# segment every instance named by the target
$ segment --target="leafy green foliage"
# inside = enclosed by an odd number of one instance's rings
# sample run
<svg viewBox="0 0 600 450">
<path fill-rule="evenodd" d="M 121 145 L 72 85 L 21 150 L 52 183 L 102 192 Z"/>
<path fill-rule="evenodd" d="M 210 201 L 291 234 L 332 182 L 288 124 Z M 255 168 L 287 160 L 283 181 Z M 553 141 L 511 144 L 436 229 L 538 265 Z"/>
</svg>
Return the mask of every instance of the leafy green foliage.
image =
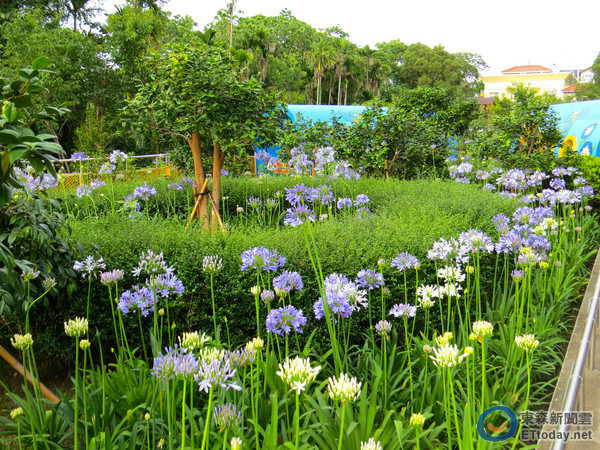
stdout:
<svg viewBox="0 0 600 450">
<path fill-rule="evenodd" d="M 5 206 L 12 196 L 14 189 L 23 188 L 22 183 L 18 181 L 14 173 L 14 165 L 25 158 L 38 173 L 45 169 L 56 177 L 56 173 L 53 164 L 62 153 L 62 147 L 53 141 L 55 136 L 44 133 L 36 133 L 31 125 L 43 120 L 51 121 L 67 113 L 67 109 L 43 105 L 35 106 L 32 98 L 44 94 L 44 89 L 39 82 L 40 73 L 49 62 L 47 58 L 42 57 L 33 61 L 32 68 L 19 70 L 17 78 L 13 80 L 5 79 L 0 79 L 3 86 L 0 99 L 3 101 L 0 119 L 0 148 L 1 152 L 0 179 L 0 207 Z"/>
<path fill-rule="evenodd" d="M 54 135 L 34 132 L 33 125 L 42 120 L 47 121 L 65 114 L 67 110 L 33 102 L 33 98 L 44 94 L 44 89 L 39 82 L 40 73 L 49 62 L 47 58 L 37 58 L 31 68 L 19 70 L 18 78 L 12 81 L 4 79 L 2 91 L 3 106 L 0 118 L 0 231 L 0 311 L 19 314 L 25 310 L 29 301 L 21 274 L 28 269 L 37 269 L 45 277 L 54 277 L 60 288 L 64 288 L 74 274 L 70 266 L 74 248 L 59 236 L 63 229 L 67 230 L 65 217 L 59 213 L 59 202 L 43 200 L 29 190 L 16 176 L 15 168 L 30 163 L 38 174 L 44 169 L 57 177 L 53 164 L 62 153 L 62 147 L 53 141 Z M 42 293 L 41 278 L 32 284 L 32 295 Z M 15 197 L 17 190 L 23 191 Z"/>
<path fill-rule="evenodd" d="M 532 89 L 521 84 L 510 88 L 511 98 L 506 97 L 497 101 L 493 106 L 488 120 L 474 123 L 472 131 L 472 147 L 478 148 L 479 157 L 493 157 L 501 161 L 509 167 L 532 168 L 550 171 L 555 165 L 555 149 L 563 138 L 558 128 L 557 118 L 550 108 L 555 99 L 547 94 L 539 95 Z"/>
</svg>

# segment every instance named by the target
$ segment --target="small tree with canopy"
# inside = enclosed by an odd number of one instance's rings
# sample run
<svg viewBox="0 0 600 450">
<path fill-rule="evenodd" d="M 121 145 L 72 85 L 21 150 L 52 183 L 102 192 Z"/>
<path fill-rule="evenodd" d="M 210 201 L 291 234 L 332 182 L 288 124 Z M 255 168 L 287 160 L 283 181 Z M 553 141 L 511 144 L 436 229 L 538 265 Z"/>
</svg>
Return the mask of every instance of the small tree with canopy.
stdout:
<svg viewBox="0 0 600 450">
<path fill-rule="evenodd" d="M 198 213 L 206 228 L 209 224 L 207 196 L 200 192 L 207 175 L 203 165 L 203 149 L 201 143 L 211 143 L 213 152 L 212 181 L 213 198 L 218 209 L 221 180 L 221 171 L 227 155 L 245 156 L 258 144 L 267 144 L 273 140 L 282 110 L 273 96 L 265 93 L 260 82 L 255 79 L 243 80 L 233 61 L 225 50 L 216 47 L 181 45 L 170 45 L 148 55 L 144 61 L 150 75 L 149 81 L 140 86 L 136 96 L 129 101 L 125 111 L 131 119 L 129 126 L 150 128 L 153 133 L 177 135 L 186 140 L 193 154 L 196 187 L 195 194 L 201 196 Z"/>
</svg>

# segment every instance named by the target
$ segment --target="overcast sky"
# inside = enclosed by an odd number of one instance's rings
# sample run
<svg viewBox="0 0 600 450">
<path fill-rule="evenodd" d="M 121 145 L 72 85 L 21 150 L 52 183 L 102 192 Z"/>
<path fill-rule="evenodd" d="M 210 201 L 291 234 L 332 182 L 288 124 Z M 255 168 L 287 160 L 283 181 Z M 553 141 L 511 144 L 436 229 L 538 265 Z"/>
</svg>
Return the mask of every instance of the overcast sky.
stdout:
<svg viewBox="0 0 600 450">
<path fill-rule="evenodd" d="M 350 40 L 361 46 L 398 39 L 407 44 L 420 42 L 429 46 L 442 45 L 451 53 L 466 52 L 479 54 L 491 68 L 483 74 L 498 74 L 502 70 L 518 65 L 539 64 L 555 69 L 581 69 L 591 66 L 600 51 L 600 0 L 584 0 L 572 3 L 547 0 L 420 0 L 401 1 L 379 0 L 237 0 L 238 14 L 244 16 L 262 14 L 268 16 L 277 15 L 286 7 L 294 16 L 318 29 L 338 25 L 349 34 Z M 201 29 L 213 20 L 218 10 L 225 8 L 229 0 L 171 0 L 162 8 L 177 15 L 190 15 Z M 124 0 L 105 0 L 104 7 L 109 13 L 114 11 L 114 4 L 123 4 Z"/>
</svg>

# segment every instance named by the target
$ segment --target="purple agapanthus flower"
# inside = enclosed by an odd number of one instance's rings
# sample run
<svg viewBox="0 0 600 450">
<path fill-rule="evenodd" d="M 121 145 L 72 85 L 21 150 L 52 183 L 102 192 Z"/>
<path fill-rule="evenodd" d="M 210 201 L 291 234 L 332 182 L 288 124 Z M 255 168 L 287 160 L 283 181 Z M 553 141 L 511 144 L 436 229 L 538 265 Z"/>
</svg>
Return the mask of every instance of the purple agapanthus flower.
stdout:
<svg viewBox="0 0 600 450">
<path fill-rule="evenodd" d="M 494 246 L 491 238 L 487 236 L 484 232 L 477 230 L 471 229 L 466 232 L 461 233 L 459 236 L 459 242 L 467 247 L 467 251 L 475 253 L 481 251 L 489 253 L 493 252 Z"/>
<path fill-rule="evenodd" d="M 109 154 L 109 161 L 113 164 L 117 164 L 120 162 L 125 162 L 128 158 L 129 160 L 129 155 L 126 153 L 119 150 L 115 150 Z"/>
<path fill-rule="evenodd" d="M 74 161 L 82 161 L 88 158 L 88 156 L 84 153 L 86 152 L 76 152 L 71 155 L 70 159 Z"/>
<path fill-rule="evenodd" d="M 369 269 L 365 270 L 361 270 L 357 275 L 355 282 L 359 287 L 365 288 L 369 290 L 377 289 L 384 285 L 383 275 L 379 272 Z"/>
<path fill-rule="evenodd" d="M 133 288 L 122 293 L 119 299 L 118 306 L 119 310 L 124 314 L 131 312 L 139 311 L 145 318 L 154 308 L 154 298 L 153 293 L 147 286 L 134 286 Z"/>
<path fill-rule="evenodd" d="M 99 174 L 112 174 L 112 173 L 116 168 L 117 167 L 113 164 L 109 162 L 107 162 L 103 164 L 102 165 L 98 171 Z"/>
<path fill-rule="evenodd" d="M 155 277 L 148 280 L 146 285 L 151 289 L 155 289 L 158 294 L 165 298 L 173 293 L 177 295 L 182 295 L 185 291 L 182 281 L 177 278 L 174 274 L 170 273 L 163 273 L 165 274 L 160 274 Z"/>
<path fill-rule="evenodd" d="M 183 187 L 184 189 L 186 185 L 190 187 L 196 187 L 196 184 L 194 179 L 193 178 L 185 177 L 183 178 L 182 178 L 179 184 L 183 190 Z"/>
<path fill-rule="evenodd" d="M 524 245 L 526 244 L 523 238 L 516 230 L 511 230 L 501 236 L 498 243 L 496 243 L 495 248 L 497 253 L 514 253 Z"/>
<path fill-rule="evenodd" d="M 214 411 L 214 418 L 215 424 L 220 431 L 231 428 L 239 428 L 242 422 L 242 413 L 237 408 L 237 406 L 231 403 L 226 403 L 225 405 L 221 405 L 215 406 Z"/>
<path fill-rule="evenodd" d="M 76 191 L 76 195 L 80 198 L 82 198 L 84 196 L 91 196 L 92 192 L 92 190 L 89 186 L 85 185 L 81 185 L 77 187 Z"/>
<path fill-rule="evenodd" d="M 195 374 L 199 366 L 199 362 L 193 353 L 176 346 L 172 348 L 168 346 L 165 350 L 165 354 L 159 353 L 159 356 L 154 358 L 152 374 L 155 377 L 164 381 L 169 381 L 173 379 L 184 379 L 189 381 L 193 380 Z"/>
<path fill-rule="evenodd" d="M 151 187 L 146 184 L 145 184 L 138 186 L 134 189 L 133 196 L 141 199 L 145 201 L 148 201 L 152 195 L 156 195 L 157 192 L 156 189 Z"/>
<path fill-rule="evenodd" d="M 262 200 L 260 198 L 253 196 L 251 197 L 249 197 L 246 202 L 248 206 L 249 206 L 254 209 L 259 209 L 263 204 Z"/>
<path fill-rule="evenodd" d="M 273 287 L 280 292 L 284 292 L 288 293 L 295 289 L 302 292 L 304 286 L 301 275 L 295 271 L 291 272 L 286 270 L 284 270 L 282 274 L 278 276 L 273 279 Z"/>
<path fill-rule="evenodd" d="M 266 306 L 267 305 L 275 298 L 275 292 L 272 290 L 268 290 L 266 289 L 261 291 L 260 296 L 260 298 Z"/>
<path fill-rule="evenodd" d="M 286 213 L 286 217 L 284 219 L 284 225 L 295 227 L 299 226 L 303 224 L 307 221 L 314 223 L 316 219 L 316 215 L 313 210 L 309 208 L 307 204 L 301 204 L 287 209 Z"/>
<path fill-rule="evenodd" d="M 560 178 L 555 178 L 551 180 L 549 184 L 551 188 L 558 191 L 558 190 L 565 189 L 566 185 L 566 183 L 564 179 Z"/>
<path fill-rule="evenodd" d="M 348 280 L 348 278 L 339 274 L 332 274 L 324 279 L 324 285 L 327 299 L 327 303 L 333 315 L 347 318 L 351 315 L 353 311 L 358 311 L 361 307 L 365 308 L 368 307 L 368 301 L 365 290 L 359 288 L 357 284 Z M 314 312 L 317 319 L 324 317 L 324 310 L 323 299 L 320 297 L 313 305 Z"/>
<path fill-rule="evenodd" d="M 396 257 L 391 261 L 391 267 L 396 267 L 399 271 L 403 272 L 409 269 L 420 269 L 420 264 L 417 258 L 407 252 L 402 252 Z"/>
<path fill-rule="evenodd" d="M 304 185 L 297 185 L 294 187 L 285 189 L 286 192 L 285 199 L 294 206 L 299 206 L 303 204 L 312 202 L 313 190 Z"/>
<path fill-rule="evenodd" d="M 270 272 L 275 272 L 279 268 L 284 266 L 286 261 L 285 257 L 278 255 L 277 250 L 269 250 L 264 247 L 253 247 L 241 254 L 242 263 L 241 268 L 242 271 L 246 271 L 251 269 L 255 269 L 259 271 Z"/>
<path fill-rule="evenodd" d="M 504 234 L 511 230 L 510 229 L 509 220 L 507 216 L 503 214 L 497 214 L 492 220 L 492 222 L 496 225 L 496 229 L 500 234 Z"/>
<path fill-rule="evenodd" d="M 569 173 L 567 169 L 563 167 L 555 167 L 552 171 L 552 175 L 556 177 L 558 177 L 567 176 Z"/>
<path fill-rule="evenodd" d="M 354 205 L 358 207 L 359 206 L 363 205 L 369 202 L 370 200 L 368 196 L 364 194 L 358 194 L 354 202 Z"/>
<path fill-rule="evenodd" d="M 77 272 L 81 272 L 83 278 L 91 276 L 92 274 L 100 269 L 104 269 L 106 266 L 102 257 L 98 259 L 94 259 L 92 255 L 88 255 L 83 261 L 76 261 L 73 266 L 73 269 Z"/>
<path fill-rule="evenodd" d="M 129 211 L 129 217 L 132 218 L 141 215 L 139 201 L 138 203 L 137 198 L 134 194 L 130 194 L 124 198 L 123 207 L 124 209 Z"/>
<path fill-rule="evenodd" d="M 427 257 L 433 260 L 438 259 L 447 262 L 454 260 L 458 263 L 467 263 L 469 259 L 468 254 L 468 250 L 466 246 L 458 242 L 455 238 L 451 237 L 450 240 L 441 239 L 433 244 L 433 248 L 428 251 Z"/>
<path fill-rule="evenodd" d="M 551 189 L 544 189 L 541 194 L 540 197 L 540 203 L 543 205 L 549 205 L 554 206 L 556 203 L 556 191 L 555 191 Z"/>
<path fill-rule="evenodd" d="M 161 274 L 169 274 L 173 273 L 174 269 L 173 267 L 168 265 L 164 260 L 163 252 L 155 253 L 151 250 L 147 250 L 146 252 L 142 252 L 137 267 L 132 270 L 132 274 L 138 277 L 141 273 L 152 277 Z"/>
<path fill-rule="evenodd" d="M 302 327 L 306 325 L 307 320 L 302 311 L 290 305 L 280 308 L 271 310 L 267 317 L 266 322 L 267 331 L 276 333 L 282 336 L 289 333 L 293 330 L 299 333 L 302 333 Z"/>
<path fill-rule="evenodd" d="M 200 360 L 198 368 L 194 378 L 199 384 L 199 390 L 209 393 L 210 389 L 220 387 L 224 389 L 229 389 L 231 388 L 240 391 L 242 388 L 235 382 L 229 381 L 236 375 L 236 369 L 233 367 L 229 358 L 225 357 L 226 358 L 216 358 L 208 360 L 202 359 Z"/>
<path fill-rule="evenodd" d="M 90 182 L 90 188 L 93 190 L 106 185 L 106 182 L 102 180 L 98 179 L 95 179 Z"/>
<path fill-rule="evenodd" d="M 347 297 L 334 293 L 328 293 L 327 298 L 328 305 L 332 315 L 347 318 L 352 314 L 352 307 Z M 325 316 L 325 312 L 322 298 L 320 297 L 313 305 L 313 309 L 316 319 L 320 319 Z"/>
<path fill-rule="evenodd" d="M 417 307 L 409 304 L 404 304 L 400 303 L 402 304 L 397 304 L 392 307 L 389 314 L 397 318 L 401 317 L 405 317 L 410 318 L 415 317 L 417 309 Z"/>
<path fill-rule="evenodd" d="M 335 198 L 331 187 L 327 185 L 321 185 L 313 189 L 311 196 L 313 203 L 319 203 L 322 205 L 327 205 L 335 202 Z"/>
<path fill-rule="evenodd" d="M 119 281 L 123 279 L 124 275 L 124 274 L 123 270 L 119 269 L 115 269 L 109 272 L 104 272 L 100 274 L 100 279 L 102 284 L 105 285 L 110 285 L 115 284 Z"/>
<path fill-rule="evenodd" d="M 340 210 L 346 207 L 351 207 L 353 206 L 353 202 L 351 198 L 339 198 L 337 201 L 337 208 Z"/>
</svg>

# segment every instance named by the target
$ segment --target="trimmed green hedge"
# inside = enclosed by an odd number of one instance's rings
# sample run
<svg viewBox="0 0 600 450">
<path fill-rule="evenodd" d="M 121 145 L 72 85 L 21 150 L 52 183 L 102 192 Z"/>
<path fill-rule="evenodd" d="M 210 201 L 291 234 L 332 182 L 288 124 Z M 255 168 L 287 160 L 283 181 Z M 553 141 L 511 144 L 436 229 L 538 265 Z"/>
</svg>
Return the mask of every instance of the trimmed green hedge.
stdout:
<svg viewBox="0 0 600 450">
<path fill-rule="evenodd" d="M 296 270 L 302 275 L 305 285 L 304 292 L 293 294 L 292 302 L 302 308 L 309 319 L 308 335 L 316 324 L 311 306 L 318 299 L 318 289 L 306 247 L 303 227 L 293 228 L 232 228 L 226 233 L 207 234 L 194 225 L 186 232 L 181 221 L 153 220 L 136 220 L 109 217 L 94 221 L 79 221 L 72 223 L 74 239 L 83 244 L 88 252 L 105 260 L 108 270 L 119 268 L 125 271 L 126 277 L 120 285 L 122 291 L 141 281 L 131 275 L 141 252 L 149 249 L 163 253 L 167 263 L 175 267 L 175 273 L 184 283 L 187 291 L 181 298 L 170 303 L 171 318 L 180 330 L 198 329 L 212 334 L 212 313 L 209 278 L 202 270 L 203 256 L 218 255 L 223 259 L 224 269 L 215 276 L 215 293 L 219 318 L 227 317 L 232 341 L 239 344 L 255 335 L 256 324 L 253 298 L 249 291 L 256 282 L 255 274 L 240 272 L 241 253 L 254 245 L 276 250 L 287 258 L 286 269 Z M 403 181 L 366 179 L 336 188 L 367 194 L 371 199 L 371 207 L 376 212 L 373 217 L 361 219 L 351 214 L 314 225 L 324 276 L 336 272 L 353 279 L 361 269 L 375 269 L 380 258 L 390 261 L 400 252 L 409 251 L 420 259 L 419 283 L 434 282 L 434 266 L 425 256 L 434 241 L 456 235 L 473 227 L 496 236 L 490 218 L 499 213 L 512 213 L 517 204 L 471 186 L 437 180 Z M 48 310 L 36 305 L 36 323 L 46 334 L 47 351 L 69 358 L 70 350 L 62 351 L 67 340 L 63 337 L 62 324 L 66 319 L 86 313 L 87 281 L 82 279 L 78 291 L 70 298 L 53 299 Z M 111 341 L 112 325 L 107 290 L 97 279 L 92 282 L 92 303 L 91 328 L 97 327 L 105 343 Z M 284 189 L 281 179 L 264 180 L 238 178 L 230 180 L 228 196 L 253 195 Z M 403 279 L 397 270 L 386 266 L 384 276 L 392 295 L 387 300 L 387 306 L 403 301 Z M 128 317 L 130 329 L 128 336 L 138 345 L 137 316 Z M 379 301 L 374 301 L 375 318 L 380 315 Z M 414 270 L 409 275 L 409 285 L 414 286 Z M 288 185 L 299 181 L 287 179 Z"/>
</svg>

